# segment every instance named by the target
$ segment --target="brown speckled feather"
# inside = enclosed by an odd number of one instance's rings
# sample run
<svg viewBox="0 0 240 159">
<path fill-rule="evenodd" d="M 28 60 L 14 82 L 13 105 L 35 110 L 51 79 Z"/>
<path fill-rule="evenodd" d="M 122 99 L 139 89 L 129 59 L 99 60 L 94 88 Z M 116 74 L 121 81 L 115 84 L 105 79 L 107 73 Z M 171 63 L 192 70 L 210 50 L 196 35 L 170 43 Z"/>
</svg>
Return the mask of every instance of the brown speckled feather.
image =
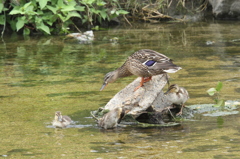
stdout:
<svg viewBox="0 0 240 159">
<path fill-rule="evenodd" d="M 129 71 L 130 72 L 135 75 L 142 77 L 149 77 L 160 74 L 166 73 L 166 70 L 171 69 L 176 70 L 176 71 L 180 69 L 180 67 L 172 63 L 172 60 L 166 56 L 155 51 L 147 49 L 143 49 L 136 52 L 130 56 L 129 57 L 126 62 L 125 64 Z M 153 61 L 157 62 L 152 66 L 148 66 L 143 63 L 150 60 Z"/>
</svg>

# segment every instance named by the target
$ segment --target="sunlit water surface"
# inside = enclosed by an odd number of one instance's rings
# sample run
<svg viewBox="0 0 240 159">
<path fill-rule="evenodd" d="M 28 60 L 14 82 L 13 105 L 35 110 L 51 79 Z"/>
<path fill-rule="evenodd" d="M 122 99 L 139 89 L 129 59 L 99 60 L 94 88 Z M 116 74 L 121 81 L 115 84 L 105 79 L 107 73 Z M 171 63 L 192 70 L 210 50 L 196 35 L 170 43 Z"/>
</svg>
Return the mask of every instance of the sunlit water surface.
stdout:
<svg viewBox="0 0 240 159">
<path fill-rule="evenodd" d="M 104 75 L 122 65 L 126 58 L 139 49 L 152 49 L 162 53 L 173 59 L 175 63 L 184 68 L 171 76 L 170 82 L 179 84 L 189 90 L 190 98 L 185 105 L 213 103 L 213 98 L 207 95 L 206 90 L 217 85 L 218 80 L 224 83 L 221 98 L 228 100 L 239 100 L 240 90 L 240 22 L 201 22 L 182 24 L 177 23 L 157 24 L 142 24 L 133 28 L 127 27 L 114 28 L 106 31 L 94 31 L 95 40 L 92 44 L 84 45 L 65 39 L 61 36 L 31 37 L 25 37 L 13 35 L 9 36 L 5 35 L 0 47 L 0 101 L 1 105 L 0 110 L 0 137 L 1 141 L 0 148 L 0 157 L 15 158 L 57 158 L 61 157 L 70 158 L 162 158 L 219 158 L 240 158 L 239 150 L 240 146 L 240 114 L 220 117 L 207 117 L 200 115 L 195 116 L 191 121 L 181 121 L 179 126 L 165 128 L 159 127 L 145 127 L 134 125 L 106 131 L 97 127 L 94 120 L 90 116 L 90 111 L 95 110 L 104 105 L 119 91 L 136 78 L 134 76 L 121 79 L 114 83 L 108 85 L 104 91 L 99 91 Z M 55 111 L 62 111 L 62 114 L 70 116 L 75 124 L 65 129 L 54 129 L 51 125 Z M 118 43 L 112 43 L 108 40 L 115 37 L 119 38 Z M 215 42 L 211 46 L 206 42 Z"/>
</svg>

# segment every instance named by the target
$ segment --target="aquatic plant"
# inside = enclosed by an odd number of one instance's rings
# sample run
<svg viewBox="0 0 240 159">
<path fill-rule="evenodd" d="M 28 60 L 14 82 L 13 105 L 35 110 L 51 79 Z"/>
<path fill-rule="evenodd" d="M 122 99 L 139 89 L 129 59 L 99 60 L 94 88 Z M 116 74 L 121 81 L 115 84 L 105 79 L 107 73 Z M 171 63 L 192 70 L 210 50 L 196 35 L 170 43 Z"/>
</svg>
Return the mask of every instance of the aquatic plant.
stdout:
<svg viewBox="0 0 240 159">
<path fill-rule="evenodd" d="M 215 87 L 217 88 L 211 88 L 207 90 L 207 92 L 210 96 L 214 96 L 215 94 L 215 98 L 214 100 L 216 104 L 212 105 L 216 107 L 223 106 L 225 106 L 225 100 L 221 99 L 220 98 L 220 92 L 223 86 L 223 83 L 222 82 L 218 82 L 217 86 Z"/>
<path fill-rule="evenodd" d="M 87 26 L 89 25 L 100 24 L 104 21 L 109 21 L 114 18 L 122 14 L 127 14 L 127 11 L 122 10 L 120 6 L 116 0 L 105 1 L 103 0 L 14 0 L 10 1 L 0 0 L 0 25 L 4 26 L 3 32 L 4 32 L 5 26 L 9 24 L 12 30 L 17 31 L 23 30 L 23 34 L 27 35 L 33 32 L 40 32 L 49 34 L 54 33 L 69 33 L 69 27 L 72 26 L 78 29 L 74 22 L 80 24 Z"/>
</svg>

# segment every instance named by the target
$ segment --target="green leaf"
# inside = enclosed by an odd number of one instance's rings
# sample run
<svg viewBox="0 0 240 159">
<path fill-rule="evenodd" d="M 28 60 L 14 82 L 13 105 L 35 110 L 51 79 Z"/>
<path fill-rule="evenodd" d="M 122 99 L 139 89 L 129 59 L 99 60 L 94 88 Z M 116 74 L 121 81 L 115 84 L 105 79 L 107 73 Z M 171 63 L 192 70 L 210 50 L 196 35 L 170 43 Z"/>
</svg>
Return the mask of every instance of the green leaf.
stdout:
<svg viewBox="0 0 240 159">
<path fill-rule="evenodd" d="M 76 8 L 77 5 L 75 1 L 68 1 L 68 4 L 67 5 L 63 4 L 59 5 L 59 7 L 60 7 L 62 12 L 66 12 L 78 10 Z"/>
<path fill-rule="evenodd" d="M 30 33 L 30 29 L 29 29 L 25 27 L 23 31 L 24 36 L 25 35 L 29 35 Z"/>
<path fill-rule="evenodd" d="M 81 0 L 80 2 L 83 4 L 88 5 L 88 4 L 91 5 L 96 1 L 94 0 Z"/>
<path fill-rule="evenodd" d="M 55 14 L 57 13 L 58 8 L 57 8 L 47 5 L 47 8 L 50 10 Z"/>
<path fill-rule="evenodd" d="M 37 0 L 39 4 L 41 9 L 42 9 L 48 4 L 46 3 L 50 0 Z"/>
<path fill-rule="evenodd" d="M 17 23 L 16 24 L 16 28 L 18 32 L 23 26 L 24 26 L 25 22 L 21 17 L 19 17 Z"/>
<path fill-rule="evenodd" d="M 0 15 L 0 25 L 5 25 L 5 15 Z"/>
<path fill-rule="evenodd" d="M 35 18 L 35 22 L 38 26 L 39 25 L 42 23 L 42 18 L 37 16 Z"/>
<path fill-rule="evenodd" d="M 127 14 L 130 13 L 124 10 L 118 10 L 117 12 L 120 14 Z"/>
<path fill-rule="evenodd" d="M 57 4 L 59 8 L 63 8 L 64 5 L 63 0 L 57 0 Z"/>
<path fill-rule="evenodd" d="M 77 6 L 75 7 L 77 11 L 84 11 L 85 10 L 85 6 Z"/>
<path fill-rule="evenodd" d="M 65 17 L 65 16 L 60 15 L 62 14 L 57 14 L 60 19 L 64 22 L 66 18 Z"/>
<path fill-rule="evenodd" d="M 63 12 L 73 11 L 77 9 L 73 6 L 71 6 L 67 5 L 69 6 L 65 6 L 60 10 Z"/>
<path fill-rule="evenodd" d="M 223 85 L 222 82 L 218 82 L 217 87 L 216 85 L 216 89 L 218 92 L 222 89 Z"/>
<path fill-rule="evenodd" d="M 46 26 L 43 22 L 41 23 L 39 24 L 41 25 L 37 25 L 37 29 L 38 29 L 42 30 L 48 34 L 50 34 L 50 31 L 48 26 Z"/>
<path fill-rule="evenodd" d="M 114 9 L 112 10 L 111 10 L 110 14 L 115 14 L 116 10 Z"/>
<path fill-rule="evenodd" d="M 84 18 L 81 19 L 83 24 L 87 22 L 88 20 L 85 15 Z"/>
<path fill-rule="evenodd" d="M 0 3 L 0 12 L 1 14 L 4 8 L 4 4 L 2 3 Z"/>
<path fill-rule="evenodd" d="M 97 5 L 100 6 L 104 6 L 106 3 L 107 2 L 101 1 L 97 1 Z"/>
<path fill-rule="evenodd" d="M 107 12 L 104 10 L 103 12 L 103 10 L 100 12 L 101 18 L 105 20 L 108 16 Z"/>
<path fill-rule="evenodd" d="M 8 22 L 10 25 L 11 29 L 15 31 L 16 29 L 16 20 L 14 19 L 15 20 L 11 20 Z"/>
<path fill-rule="evenodd" d="M 225 105 L 225 101 L 223 100 L 217 100 L 216 104 L 212 106 L 217 107 L 224 106 Z"/>
<path fill-rule="evenodd" d="M 218 91 L 214 88 L 211 88 L 207 90 L 207 93 L 211 96 L 212 96 Z"/>
<path fill-rule="evenodd" d="M 21 8 L 19 6 L 15 6 L 11 11 L 9 14 L 10 15 L 18 14 L 22 14 L 24 12 L 21 12 Z"/>
<path fill-rule="evenodd" d="M 29 7 L 32 3 L 33 2 L 29 2 L 27 3 L 22 7 L 25 9 Z"/>
<path fill-rule="evenodd" d="M 77 17 L 81 18 L 81 15 L 79 13 L 75 12 L 69 12 L 66 18 L 67 19 L 63 19 L 66 21 L 72 17 Z"/>
<path fill-rule="evenodd" d="M 26 14 L 31 15 L 38 15 L 38 13 L 34 11 L 34 6 L 30 5 L 32 6 L 27 7 L 25 11 Z"/>
<path fill-rule="evenodd" d="M 89 9 L 92 11 L 90 12 L 97 14 L 101 12 L 100 10 L 97 10 L 93 8 Z"/>
</svg>

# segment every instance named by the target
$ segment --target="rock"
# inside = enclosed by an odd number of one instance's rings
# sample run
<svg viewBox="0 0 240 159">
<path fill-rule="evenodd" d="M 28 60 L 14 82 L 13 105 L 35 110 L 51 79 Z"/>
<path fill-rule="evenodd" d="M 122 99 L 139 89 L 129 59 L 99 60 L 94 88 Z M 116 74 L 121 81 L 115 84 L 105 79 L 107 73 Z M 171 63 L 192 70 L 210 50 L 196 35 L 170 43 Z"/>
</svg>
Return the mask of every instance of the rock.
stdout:
<svg viewBox="0 0 240 159">
<path fill-rule="evenodd" d="M 135 91 L 133 90 L 139 85 L 141 78 L 142 77 L 139 77 L 119 92 L 105 105 L 104 109 L 112 110 L 118 107 L 124 107 L 132 117 L 138 121 L 142 122 L 151 123 L 163 123 L 163 119 L 166 117 L 166 113 L 169 110 L 165 108 L 171 106 L 171 103 L 168 102 L 162 90 L 166 84 L 167 82 L 166 74 L 161 75 L 153 76 L 151 81 L 148 82 L 144 84 L 144 86 Z"/>
<path fill-rule="evenodd" d="M 212 12 L 215 18 L 220 19 L 240 19 L 240 1 L 238 0 L 209 0 L 209 3 L 212 7 Z"/>
</svg>

